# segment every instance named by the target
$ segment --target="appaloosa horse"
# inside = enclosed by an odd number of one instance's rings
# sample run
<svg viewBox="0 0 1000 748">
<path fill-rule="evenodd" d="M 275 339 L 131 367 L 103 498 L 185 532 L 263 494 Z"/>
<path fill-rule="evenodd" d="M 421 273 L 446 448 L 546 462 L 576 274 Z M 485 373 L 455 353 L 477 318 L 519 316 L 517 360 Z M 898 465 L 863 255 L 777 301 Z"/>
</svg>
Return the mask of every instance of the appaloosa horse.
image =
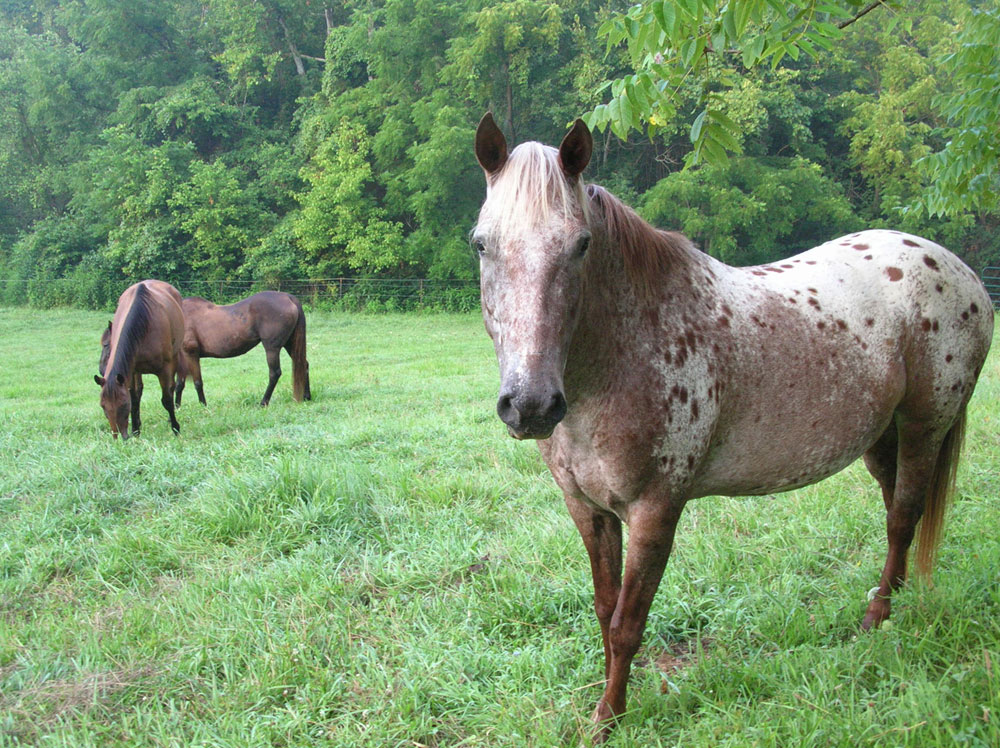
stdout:
<svg viewBox="0 0 1000 748">
<path fill-rule="evenodd" d="M 129 438 L 128 420 L 131 413 L 133 434 L 138 434 L 141 426 L 140 403 L 142 392 L 141 374 L 156 373 L 161 387 L 161 401 L 168 413 L 173 432 L 179 433 L 179 425 L 175 417 L 173 395 L 175 374 L 183 371 L 181 348 L 184 332 L 184 320 L 179 292 L 170 284 L 157 280 L 146 280 L 129 287 L 121 296 L 114 316 L 102 339 L 101 374 L 94 377 L 96 383 L 101 386 L 100 402 L 115 437 Z"/>
<path fill-rule="evenodd" d="M 183 347 L 188 375 L 193 378 L 200 403 L 206 404 L 200 365 L 201 357 L 228 358 L 242 355 L 263 342 L 269 371 L 269 381 L 260 405 L 267 406 L 281 373 L 279 352 L 283 346 L 291 357 L 293 369 L 293 398 L 298 401 L 311 399 L 306 351 L 306 320 L 300 301 L 291 294 L 274 291 L 263 291 L 231 305 L 220 306 L 200 297 L 185 297 L 182 302 L 186 326 Z M 185 379 L 179 378 L 175 401 L 180 405 Z"/>
<path fill-rule="evenodd" d="M 477 130 L 475 152 L 486 174 L 487 194 L 471 239 L 480 256 L 483 316 L 498 358 L 501 382 L 497 411 L 513 437 L 536 439 L 589 552 L 606 661 L 606 687 L 592 717 L 600 740 L 625 708 L 626 682 L 685 502 L 701 496 L 766 494 L 804 486 L 836 473 L 861 456 L 881 487 L 887 514 L 888 554 L 878 588 L 861 624 L 866 629 L 877 626 L 890 614 L 890 594 L 904 582 L 907 552 L 921 516 L 917 569 L 929 573 L 946 499 L 953 487 L 967 405 L 991 343 L 994 316 L 988 295 L 974 273 L 952 254 L 931 241 L 894 231 L 866 231 L 839 238 L 790 259 L 758 267 L 732 268 L 699 251 L 682 235 L 656 230 L 608 192 L 580 180 L 592 152 L 591 132 L 578 120 L 558 149 L 526 142 L 511 152 L 491 115 L 485 115 Z M 622 521 L 631 529 L 622 578 Z"/>
</svg>

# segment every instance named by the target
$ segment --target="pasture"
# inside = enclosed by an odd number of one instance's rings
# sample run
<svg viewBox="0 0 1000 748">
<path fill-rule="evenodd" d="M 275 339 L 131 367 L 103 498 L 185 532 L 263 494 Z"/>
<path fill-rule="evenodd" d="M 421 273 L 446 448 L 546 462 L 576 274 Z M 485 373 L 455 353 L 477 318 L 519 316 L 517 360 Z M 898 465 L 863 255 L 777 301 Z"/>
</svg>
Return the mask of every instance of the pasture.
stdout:
<svg viewBox="0 0 1000 748">
<path fill-rule="evenodd" d="M 140 438 L 113 442 L 93 382 L 106 313 L 0 309 L 0 746 L 537 746 L 581 745 L 600 686 L 603 658 L 586 553 L 534 444 L 511 441 L 494 412 L 498 382 L 495 356 L 478 315 L 367 316 L 307 311 L 312 403 L 292 402 L 290 362 L 282 352 L 283 375 L 266 410 L 257 406 L 268 374 L 261 348 L 237 359 L 203 361 L 207 409 L 187 394 L 177 414 L 182 434 L 174 439 L 156 389 L 147 384 Z M 1000 744 L 1000 355 L 993 350 L 973 399 L 957 500 L 948 512 L 933 588 L 910 585 L 894 597 L 893 618 L 881 630 L 861 635 L 858 625 L 885 556 L 884 510 L 876 485 L 860 463 L 818 485 L 774 497 L 697 500 L 686 509 L 632 678 L 627 714 L 608 746 L 994 746 Z"/>
</svg>

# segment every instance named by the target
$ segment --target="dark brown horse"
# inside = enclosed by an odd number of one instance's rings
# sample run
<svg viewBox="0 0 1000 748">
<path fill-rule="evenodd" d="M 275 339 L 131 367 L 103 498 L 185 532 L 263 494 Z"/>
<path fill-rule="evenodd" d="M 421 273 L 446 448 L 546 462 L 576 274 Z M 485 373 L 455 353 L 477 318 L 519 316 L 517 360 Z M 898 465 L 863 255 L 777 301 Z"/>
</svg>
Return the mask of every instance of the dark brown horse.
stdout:
<svg viewBox="0 0 1000 748">
<path fill-rule="evenodd" d="M 311 399 L 306 351 L 306 322 L 301 303 L 295 296 L 282 292 L 264 291 L 231 305 L 219 306 L 200 297 L 185 297 L 182 302 L 186 326 L 183 345 L 187 375 L 193 378 L 199 402 L 206 404 L 201 373 L 200 358 L 227 358 L 243 355 L 261 342 L 265 350 L 269 373 L 269 381 L 260 405 L 267 406 L 280 375 L 280 349 L 284 347 L 292 359 L 293 397 L 298 401 Z M 180 404 L 186 378 L 179 378 L 176 391 L 176 404 Z"/>
<path fill-rule="evenodd" d="M 589 552 L 605 655 L 606 688 L 592 716 L 600 740 L 625 708 L 626 681 L 672 545 L 676 524 L 687 501 L 703 496 L 768 494 L 810 484 L 837 472 L 861 456 L 880 485 L 887 514 L 888 556 L 861 625 L 876 627 L 890 614 L 890 594 L 905 581 L 907 552 L 922 516 L 916 568 L 928 574 L 959 457 L 966 409 L 992 340 L 993 314 L 988 295 L 976 275 L 955 256 L 931 241 L 893 231 L 867 231 L 843 237 L 779 263 L 749 268 L 730 267 L 695 249 L 683 235 L 655 230 L 607 191 L 580 180 L 592 152 L 591 132 L 579 120 L 557 149 L 526 142 L 512 152 L 489 114 L 478 126 L 475 153 L 486 174 L 487 194 L 471 239 L 480 256 L 483 315 L 497 353 L 501 382 L 497 411 L 513 437 L 536 439 Z M 623 577 L 622 522 L 630 527 Z"/>
<path fill-rule="evenodd" d="M 170 284 L 157 280 L 146 280 L 129 287 L 121 296 L 113 319 L 102 337 L 101 375 L 95 375 L 95 382 L 101 386 L 101 404 L 115 437 L 129 438 L 128 420 L 131 413 L 133 434 L 138 434 L 141 428 L 140 405 L 142 390 L 141 374 L 157 374 L 161 388 L 161 401 L 168 413 L 172 429 L 177 434 L 180 429 L 174 413 L 173 395 L 175 374 L 183 373 L 181 348 L 184 332 L 184 323 L 180 293 Z"/>
</svg>

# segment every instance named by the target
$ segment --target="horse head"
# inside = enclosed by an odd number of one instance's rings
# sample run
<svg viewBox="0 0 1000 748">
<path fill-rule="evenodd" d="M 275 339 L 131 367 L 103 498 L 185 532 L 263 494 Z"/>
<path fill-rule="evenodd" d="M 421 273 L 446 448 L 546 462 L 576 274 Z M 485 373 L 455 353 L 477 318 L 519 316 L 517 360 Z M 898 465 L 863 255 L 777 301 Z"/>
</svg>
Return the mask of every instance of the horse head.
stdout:
<svg viewBox="0 0 1000 748">
<path fill-rule="evenodd" d="M 485 326 L 494 343 L 502 381 L 496 411 L 514 438 L 547 439 L 566 413 L 567 403 L 562 384 L 569 344 L 579 313 L 585 256 L 591 239 L 586 201 L 580 176 L 591 156 L 593 143 L 589 129 L 578 119 L 557 149 L 532 142 L 521 144 L 508 154 L 506 140 L 489 112 L 477 126 L 475 154 L 486 175 L 487 195 L 470 238 L 480 260 L 481 296 Z"/>
<path fill-rule="evenodd" d="M 119 372 L 113 379 L 106 379 L 102 376 L 95 375 L 94 380 L 101 388 L 100 404 L 109 422 L 113 434 L 116 439 L 120 433 L 123 440 L 129 439 L 128 420 L 131 409 L 131 397 L 125 377 Z"/>
</svg>

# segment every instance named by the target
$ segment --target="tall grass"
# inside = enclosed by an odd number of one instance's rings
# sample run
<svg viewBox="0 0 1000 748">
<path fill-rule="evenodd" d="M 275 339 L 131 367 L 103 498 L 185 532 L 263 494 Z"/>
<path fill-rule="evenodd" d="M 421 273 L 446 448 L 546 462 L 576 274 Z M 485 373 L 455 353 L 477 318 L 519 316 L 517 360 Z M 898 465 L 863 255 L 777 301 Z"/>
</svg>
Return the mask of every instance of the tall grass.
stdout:
<svg viewBox="0 0 1000 748">
<path fill-rule="evenodd" d="M 207 409 L 189 397 L 178 413 L 182 434 L 173 438 L 154 381 L 147 382 L 141 438 L 112 442 L 93 381 L 105 314 L 0 308 L 0 746 L 562 746 L 583 742 L 603 667 L 586 555 L 536 448 L 509 440 L 492 410 L 498 381 L 491 347 L 477 315 L 372 316 L 314 313 L 308 317 L 313 403 L 295 404 L 287 370 L 267 410 L 256 407 L 267 380 L 262 350 L 229 361 L 203 361 Z M 973 401 L 958 498 L 948 515 L 933 588 L 907 587 L 896 597 L 892 622 L 876 632 L 861 635 L 858 624 L 885 557 L 884 511 L 874 483 L 859 464 L 819 485 L 771 498 L 701 500 L 688 506 L 634 672 L 628 712 L 611 746 L 1000 746 L 1000 430 L 1000 357 L 993 353 Z"/>
</svg>

